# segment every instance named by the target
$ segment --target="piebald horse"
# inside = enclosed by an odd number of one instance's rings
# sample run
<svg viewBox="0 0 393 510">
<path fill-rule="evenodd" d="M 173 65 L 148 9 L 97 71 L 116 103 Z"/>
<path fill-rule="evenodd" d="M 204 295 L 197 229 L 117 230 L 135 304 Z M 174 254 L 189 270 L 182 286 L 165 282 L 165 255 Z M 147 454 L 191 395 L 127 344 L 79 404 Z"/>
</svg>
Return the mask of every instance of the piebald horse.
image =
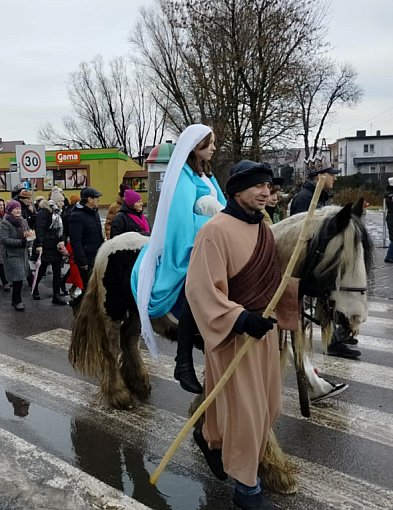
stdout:
<svg viewBox="0 0 393 510">
<path fill-rule="evenodd" d="M 102 398 L 112 407 L 127 410 L 134 399 L 144 400 L 148 398 L 151 390 L 148 372 L 141 355 L 140 342 L 140 325 L 137 307 L 130 288 L 130 275 L 141 248 L 149 241 L 148 237 L 133 232 L 120 235 L 104 243 L 98 252 L 88 287 L 77 311 L 73 326 L 69 358 L 73 366 L 84 375 L 99 378 Z M 317 281 L 332 289 L 328 299 L 317 304 L 317 315 L 325 338 L 330 335 L 332 321 L 344 324 L 355 333 L 367 316 L 367 281 L 372 265 L 372 242 L 360 218 L 363 204 L 359 202 L 352 210 L 352 203 L 342 207 L 329 206 L 314 212 L 307 239 L 293 274 L 300 278 L 313 274 Z M 272 433 L 260 471 L 267 487 L 280 492 L 294 492 L 296 485 L 291 465 L 281 451 Z M 300 233 L 305 213 L 299 213 L 272 226 L 281 264 L 284 271 Z M 295 364 L 299 373 L 297 382 L 305 384 L 316 385 L 320 383 L 314 372 L 307 374 L 309 381 L 304 376 L 304 365 L 311 365 L 304 350 L 305 346 L 300 325 L 295 344 Z M 172 340 L 176 340 L 176 323 L 165 317 L 152 321 L 156 332 Z"/>
</svg>

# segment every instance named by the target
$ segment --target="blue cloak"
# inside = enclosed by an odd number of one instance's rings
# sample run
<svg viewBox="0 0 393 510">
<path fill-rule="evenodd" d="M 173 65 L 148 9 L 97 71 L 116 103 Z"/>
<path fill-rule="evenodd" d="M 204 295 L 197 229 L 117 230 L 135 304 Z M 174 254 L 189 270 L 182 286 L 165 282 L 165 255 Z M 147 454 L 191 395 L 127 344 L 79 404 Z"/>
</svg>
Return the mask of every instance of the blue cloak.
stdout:
<svg viewBox="0 0 393 510">
<path fill-rule="evenodd" d="M 191 253 L 196 235 L 202 226 L 208 221 L 211 217 L 194 213 L 195 202 L 201 197 L 212 193 L 207 184 L 186 164 L 182 168 L 169 211 L 166 234 L 162 256 L 156 270 L 155 278 L 148 309 L 149 317 L 153 318 L 160 317 L 172 310 L 183 288 L 189 263 Z M 142 259 L 148 247 L 148 243 L 141 251 L 132 271 L 131 278 L 131 286 L 135 301 L 137 298 L 137 291 L 139 268 Z M 225 206 L 227 202 L 216 180 L 213 176 L 211 181 L 217 191 L 217 198 L 220 203 Z"/>
</svg>

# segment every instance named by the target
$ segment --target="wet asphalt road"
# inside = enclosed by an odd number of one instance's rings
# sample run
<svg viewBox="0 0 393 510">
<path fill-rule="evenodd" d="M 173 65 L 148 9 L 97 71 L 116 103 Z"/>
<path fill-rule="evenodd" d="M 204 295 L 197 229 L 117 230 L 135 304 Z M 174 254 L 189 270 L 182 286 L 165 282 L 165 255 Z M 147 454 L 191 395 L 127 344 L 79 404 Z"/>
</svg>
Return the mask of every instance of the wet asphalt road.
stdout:
<svg viewBox="0 0 393 510">
<path fill-rule="evenodd" d="M 10 295 L 0 290 L 0 510 L 39 509 L 93 509 L 150 508 L 158 510 L 222 510 L 231 508 L 232 482 L 219 482 L 211 474 L 191 437 L 186 439 L 155 487 L 149 485 L 149 477 L 185 422 L 192 396 L 181 390 L 172 378 L 174 346 L 166 341 L 159 343 L 162 354 L 158 363 L 148 360 L 153 389 L 149 403 L 136 405 L 130 412 L 113 411 L 98 401 L 96 381 L 81 379 L 68 363 L 67 354 L 72 318 L 71 307 L 60 307 L 50 304 L 50 276 L 42 283 L 42 301 L 32 301 L 25 288 L 26 312 L 17 313 L 10 307 Z M 289 371 L 284 383 L 284 410 L 275 430 L 282 447 L 299 466 L 300 492 L 294 496 L 271 495 L 276 507 L 288 510 L 336 510 L 393 510 L 393 299 L 393 268 L 383 262 L 385 250 L 381 246 L 381 214 L 367 212 L 367 223 L 376 243 L 376 270 L 370 293 L 370 318 L 361 328 L 359 349 L 363 352 L 359 362 L 323 356 L 319 340 L 316 340 L 314 363 L 329 380 L 347 382 L 351 388 L 334 399 L 328 399 L 313 407 L 311 419 L 302 418 L 299 411 L 293 370 Z M 200 372 L 203 360 L 200 355 L 195 357 Z"/>
</svg>

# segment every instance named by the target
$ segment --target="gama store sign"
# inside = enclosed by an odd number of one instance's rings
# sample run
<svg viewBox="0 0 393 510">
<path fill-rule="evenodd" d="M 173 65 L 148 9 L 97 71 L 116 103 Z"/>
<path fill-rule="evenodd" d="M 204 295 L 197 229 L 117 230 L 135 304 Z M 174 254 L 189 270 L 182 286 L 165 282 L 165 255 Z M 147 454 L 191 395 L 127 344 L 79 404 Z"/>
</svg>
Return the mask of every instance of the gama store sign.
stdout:
<svg viewBox="0 0 393 510">
<path fill-rule="evenodd" d="M 72 165 L 79 164 L 80 162 L 80 152 L 78 151 L 59 151 L 57 152 L 56 153 L 56 163 L 59 165 Z"/>
</svg>

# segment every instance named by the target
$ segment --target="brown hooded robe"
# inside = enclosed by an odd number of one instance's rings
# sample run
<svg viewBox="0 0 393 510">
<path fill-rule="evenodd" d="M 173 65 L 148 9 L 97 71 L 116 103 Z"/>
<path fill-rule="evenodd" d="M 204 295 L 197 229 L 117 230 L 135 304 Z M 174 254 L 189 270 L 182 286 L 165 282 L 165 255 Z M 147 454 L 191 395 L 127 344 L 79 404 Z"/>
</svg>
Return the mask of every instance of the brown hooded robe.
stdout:
<svg viewBox="0 0 393 510">
<path fill-rule="evenodd" d="M 206 411 L 203 433 L 211 448 L 222 448 L 223 467 L 229 476 L 249 486 L 255 486 L 258 466 L 264 455 L 268 433 L 281 411 L 281 379 L 277 327 L 261 340 L 257 341 L 243 358 L 232 376 L 213 404 Z M 242 305 L 228 299 L 228 281 L 244 267 L 253 253 L 257 241 L 259 225 L 246 223 L 227 214 L 219 213 L 203 227 L 197 235 L 188 270 L 186 285 L 186 294 L 194 316 L 205 343 L 205 371 L 206 394 L 210 393 L 221 377 L 238 350 L 244 344 L 244 335 L 235 335 L 232 330 L 237 318 L 244 309 Z M 287 329 L 296 329 L 298 313 L 298 282 L 293 278 L 280 302 L 280 307 L 286 312 L 280 313 L 277 306 L 277 315 L 280 327 Z M 256 293 L 265 289 L 255 289 Z"/>
</svg>

